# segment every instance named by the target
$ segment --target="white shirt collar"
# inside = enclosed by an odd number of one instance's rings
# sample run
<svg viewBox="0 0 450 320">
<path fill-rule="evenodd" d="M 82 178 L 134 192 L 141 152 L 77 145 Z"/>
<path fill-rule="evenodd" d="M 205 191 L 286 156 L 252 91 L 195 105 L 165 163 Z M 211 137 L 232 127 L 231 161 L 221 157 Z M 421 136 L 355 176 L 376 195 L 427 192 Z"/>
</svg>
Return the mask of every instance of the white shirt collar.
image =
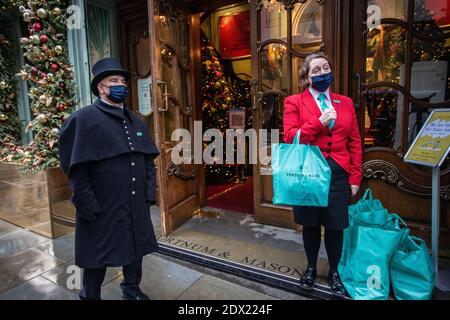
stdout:
<svg viewBox="0 0 450 320">
<path fill-rule="evenodd" d="M 101 101 L 108 105 L 112 107 L 120 108 L 123 109 L 123 103 L 120 104 L 122 105 L 118 106 L 112 105 L 104 100 L 102 98 Z"/>
<path fill-rule="evenodd" d="M 311 94 L 316 101 L 318 101 L 318 96 L 323 93 L 314 89 L 310 86 L 311 87 L 308 87 Z M 330 93 L 330 89 L 328 87 L 327 90 L 322 94 L 325 94 L 329 102 L 331 103 Z"/>
</svg>

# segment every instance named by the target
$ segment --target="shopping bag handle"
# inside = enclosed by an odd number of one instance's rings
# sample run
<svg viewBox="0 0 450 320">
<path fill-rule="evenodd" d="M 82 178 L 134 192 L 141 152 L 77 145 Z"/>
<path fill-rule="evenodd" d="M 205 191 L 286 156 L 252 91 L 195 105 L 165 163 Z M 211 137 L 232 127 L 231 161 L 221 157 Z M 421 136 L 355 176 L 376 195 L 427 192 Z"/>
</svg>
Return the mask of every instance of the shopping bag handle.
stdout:
<svg viewBox="0 0 450 320">
<path fill-rule="evenodd" d="M 371 200 L 369 201 L 373 200 L 373 196 L 372 191 L 369 187 L 365 192 L 363 196 L 363 199 L 366 200 Z M 367 196 L 369 196 L 369 199 L 367 199 Z"/>
<path fill-rule="evenodd" d="M 407 228 L 407 224 L 405 222 L 399 215 L 395 213 L 392 213 L 388 216 L 387 221 L 396 219 L 395 220 L 395 227 L 402 229 L 401 226 L 402 225 L 405 227 L 403 228 Z"/>
<path fill-rule="evenodd" d="M 298 129 L 295 135 L 293 142 L 293 144 L 299 144 L 300 142 L 300 129 Z"/>
<path fill-rule="evenodd" d="M 416 245 L 420 245 L 419 246 L 423 245 L 427 246 L 426 245 L 425 241 L 421 238 L 414 236 L 410 236 L 410 237 Z M 419 244 L 416 243 L 418 242 Z"/>
</svg>

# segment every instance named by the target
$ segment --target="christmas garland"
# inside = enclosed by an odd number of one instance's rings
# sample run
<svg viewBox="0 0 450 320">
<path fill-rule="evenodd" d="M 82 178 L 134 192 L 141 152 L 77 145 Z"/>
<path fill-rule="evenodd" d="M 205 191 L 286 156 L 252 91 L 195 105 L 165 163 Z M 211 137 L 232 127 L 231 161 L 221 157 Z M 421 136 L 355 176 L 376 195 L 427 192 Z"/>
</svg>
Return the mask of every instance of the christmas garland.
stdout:
<svg viewBox="0 0 450 320">
<path fill-rule="evenodd" d="M 21 38 L 21 43 L 24 50 L 25 64 L 17 75 L 23 80 L 28 81 L 29 89 L 30 106 L 34 119 L 27 125 L 27 130 L 32 130 L 34 139 L 26 146 L 18 146 L 11 148 L 11 152 L 15 154 L 14 159 L 22 163 L 21 173 L 36 172 L 46 168 L 59 166 L 59 161 L 57 143 L 60 128 L 75 107 L 75 96 L 73 76 L 67 53 L 66 27 L 67 15 L 66 10 L 68 1 L 64 0 L 47 1 L 43 0 L 33 0 L 27 2 L 27 6 L 20 6 L 19 9 L 23 15 L 24 21 L 28 23 L 29 36 Z"/>
</svg>

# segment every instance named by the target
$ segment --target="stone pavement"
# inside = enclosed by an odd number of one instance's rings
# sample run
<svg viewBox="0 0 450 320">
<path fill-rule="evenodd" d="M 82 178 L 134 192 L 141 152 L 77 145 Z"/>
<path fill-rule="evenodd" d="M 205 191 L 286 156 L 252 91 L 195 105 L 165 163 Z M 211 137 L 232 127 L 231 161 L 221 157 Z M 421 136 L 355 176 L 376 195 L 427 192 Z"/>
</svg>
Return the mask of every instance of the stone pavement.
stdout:
<svg viewBox="0 0 450 320">
<path fill-rule="evenodd" d="M 0 300 L 20 300 L 24 299 L 41 300 L 77 300 L 79 289 L 69 289 L 67 283 L 72 274 L 67 272 L 74 262 L 74 235 L 70 234 L 56 239 L 50 239 L 20 228 L 0 219 Z M 145 257 L 143 264 L 143 277 L 140 288 L 153 299 L 162 300 L 205 300 L 209 299 L 222 300 L 304 300 L 304 297 L 255 282 L 160 254 L 156 253 Z M 108 268 L 102 290 L 102 299 L 111 300 L 121 300 L 121 294 L 119 285 L 123 278 L 121 268 Z"/>
</svg>

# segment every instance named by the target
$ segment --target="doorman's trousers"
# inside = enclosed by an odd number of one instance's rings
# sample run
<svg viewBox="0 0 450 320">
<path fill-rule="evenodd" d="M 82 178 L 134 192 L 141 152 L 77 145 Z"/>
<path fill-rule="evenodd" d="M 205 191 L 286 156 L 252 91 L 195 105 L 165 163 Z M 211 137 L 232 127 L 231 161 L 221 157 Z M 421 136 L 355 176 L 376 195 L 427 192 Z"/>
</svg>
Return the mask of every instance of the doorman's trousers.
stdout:
<svg viewBox="0 0 450 320">
<path fill-rule="evenodd" d="M 101 288 L 106 272 L 106 267 L 104 268 L 85 268 L 83 276 L 83 287 L 79 295 L 80 299 L 85 300 L 101 300 Z M 120 285 L 121 289 L 129 295 L 132 296 L 136 296 L 140 292 L 139 285 L 141 281 L 142 273 L 142 258 L 126 266 L 122 267 L 124 279 Z"/>
</svg>

